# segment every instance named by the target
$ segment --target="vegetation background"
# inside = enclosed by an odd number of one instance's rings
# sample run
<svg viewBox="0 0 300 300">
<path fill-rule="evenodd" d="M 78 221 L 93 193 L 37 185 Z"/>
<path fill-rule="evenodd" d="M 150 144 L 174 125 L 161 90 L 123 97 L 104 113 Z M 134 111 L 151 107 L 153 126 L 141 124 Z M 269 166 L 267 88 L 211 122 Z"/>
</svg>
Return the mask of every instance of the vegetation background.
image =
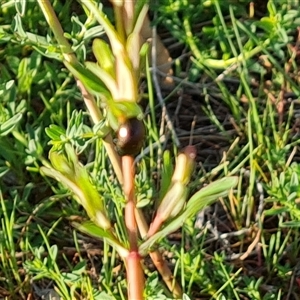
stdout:
<svg viewBox="0 0 300 300">
<path fill-rule="evenodd" d="M 158 195 L 155 173 L 161 167 L 162 151 L 169 148 L 174 158 L 179 148 L 191 143 L 198 149 L 197 168 L 190 189 L 194 191 L 205 184 L 228 175 L 239 175 L 239 185 L 232 193 L 185 224 L 181 230 L 165 238 L 159 246 L 185 293 L 185 299 L 299 299 L 300 287 L 299 238 L 300 213 L 299 166 L 299 111 L 300 13 L 298 0 L 250 1 L 245 0 L 227 1 L 161 0 L 150 4 L 152 23 L 173 58 L 173 80 L 176 84 L 171 88 L 162 84 L 155 89 L 147 78 L 141 82 L 142 102 L 148 134 L 144 153 L 140 160 L 136 183 L 140 204 L 145 205 Z M 57 58 L 51 43 L 52 36 L 42 13 L 34 1 L 28 1 L 26 11 L 20 11 L 19 1 L 1 0 L 0 21 L 0 218 L 0 297 L 4 299 L 40 299 L 61 294 L 64 299 L 125 299 L 126 287 L 123 265 L 113 249 L 106 244 L 79 233 L 70 225 L 71 221 L 86 218 L 85 213 L 65 188 L 40 173 L 40 168 L 47 158 L 51 145 L 70 141 L 98 184 L 97 189 L 108 199 L 122 198 L 122 191 L 116 180 L 112 180 L 112 172 L 100 139 L 95 133 L 73 77 Z M 95 23 L 84 29 L 85 12 L 76 1 L 57 1 L 52 2 L 68 38 L 81 56 L 92 57 L 90 39 L 103 35 L 102 27 Z M 147 275 L 146 299 L 173 299 L 147 257 L 144 262 Z M 58 138 L 49 137 L 49 128 L 55 124 L 60 131 Z M 114 15 L 108 2 L 104 2 L 103 9 L 112 21 Z M 173 125 L 166 124 L 167 116 Z"/>
</svg>

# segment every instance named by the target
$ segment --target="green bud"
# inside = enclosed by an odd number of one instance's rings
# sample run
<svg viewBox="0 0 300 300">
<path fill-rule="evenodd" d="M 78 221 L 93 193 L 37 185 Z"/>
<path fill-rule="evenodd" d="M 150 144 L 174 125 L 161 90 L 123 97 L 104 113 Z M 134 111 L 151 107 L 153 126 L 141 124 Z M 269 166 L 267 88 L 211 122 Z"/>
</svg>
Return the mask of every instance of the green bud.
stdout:
<svg viewBox="0 0 300 300">
<path fill-rule="evenodd" d="M 185 148 L 183 153 L 180 153 L 177 159 L 175 170 L 173 174 L 172 179 L 171 185 L 161 202 L 157 210 L 157 212 L 148 232 L 148 236 L 152 236 L 154 234 L 159 230 L 161 226 L 166 220 L 174 218 L 183 210 L 186 200 L 188 192 L 187 185 L 189 183 L 194 167 L 194 162 L 196 155 L 196 150 L 194 146 L 189 146 Z"/>
<path fill-rule="evenodd" d="M 179 154 L 177 160 L 175 170 L 172 177 L 172 181 L 179 181 L 183 183 L 184 184 L 188 184 L 189 181 L 191 176 L 194 169 L 196 155 L 196 151 L 194 146 L 187 146 L 184 150 L 184 152 Z"/>
<path fill-rule="evenodd" d="M 108 229 L 112 227 L 111 226 L 110 222 L 105 214 L 101 211 L 97 211 L 95 215 L 96 216 L 90 216 L 91 220 L 100 227 L 104 229 Z"/>
<path fill-rule="evenodd" d="M 170 218 L 173 218 L 177 216 L 179 212 L 183 209 L 186 200 L 187 194 L 187 187 L 181 182 L 177 181 L 173 183 L 172 184 L 170 188 L 161 202 L 157 210 L 157 216 L 159 216 L 162 221 L 164 221 Z"/>
<path fill-rule="evenodd" d="M 177 216 L 184 207 L 187 195 L 187 189 L 185 185 L 178 181 L 172 183 L 170 188 L 164 197 L 159 206 L 155 217 L 153 221 L 150 226 L 147 236 L 149 237 L 156 233 L 160 228 L 165 221 L 169 219 Z"/>
<path fill-rule="evenodd" d="M 112 53 L 110 46 L 104 41 L 100 39 L 95 39 L 92 46 L 93 52 L 95 56 L 100 67 L 106 71 L 108 73 L 114 78 L 116 77 L 115 74 L 115 65 L 114 67 L 115 61 L 114 56 Z"/>
</svg>

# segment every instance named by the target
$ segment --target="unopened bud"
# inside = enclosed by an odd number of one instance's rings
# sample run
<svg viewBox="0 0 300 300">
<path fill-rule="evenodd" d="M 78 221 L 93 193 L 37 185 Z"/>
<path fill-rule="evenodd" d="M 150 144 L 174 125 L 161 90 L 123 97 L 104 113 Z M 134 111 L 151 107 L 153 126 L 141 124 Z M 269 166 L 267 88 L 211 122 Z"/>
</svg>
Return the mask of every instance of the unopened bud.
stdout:
<svg viewBox="0 0 300 300">
<path fill-rule="evenodd" d="M 111 228 L 111 224 L 110 222 L 104 213 L 100 211 L 98 211 L 97 210 L 96 215 L 93 221 L 100 227 L 106 230 L 110 228 Z"/>
<path fill-rule="evenodd" d="M 150 236 L 157 232 L 163 223 L 168 219 L 176 217 L 184 207 L 187 195 L 187 190 L 186 186 L 181 183 L 177 181 L 178 182 L 173 183 L 158 207 L 156 215 L 149 229 L 148 236 Z"/>
<path fill-rule="evenodd" d="M 194 146 L 187 146 L 184 150 L 184 152 L 179 154 L 177 160 L 175 169 L 174 173 L 172 177 L 172 181 L 179 181 L 186 185 L 190 180 L 191 175 L 194 169 L 196 154 L 196 150 Z"/>
</svg>

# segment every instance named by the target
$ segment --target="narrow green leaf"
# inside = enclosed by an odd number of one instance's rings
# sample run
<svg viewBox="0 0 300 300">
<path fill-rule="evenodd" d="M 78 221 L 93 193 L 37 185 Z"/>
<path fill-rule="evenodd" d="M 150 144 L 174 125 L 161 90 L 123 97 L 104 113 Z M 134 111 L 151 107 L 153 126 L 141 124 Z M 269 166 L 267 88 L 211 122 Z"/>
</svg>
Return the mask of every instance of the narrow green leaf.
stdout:
<svg viewBox="0 0 300 300">
<path fill-rule="evenodd" d="M 183 213 L 179 215 L 168 223 L 165 227 L 149 238 L 139 246 L 139 253 L 142 255 L 146 255 L 151 247 L 160 239 L 162 239 L 182 226 L 185 221 L 193 216 L 204 208 L 210 205 L 214 202 L 220 197 L 226 196 L 228 194 L 228 190 L 232 188 L 236 185 L 238 181 L 238 177 L 227 177 L 220 180 L 214 182 L 202 189 L 191 197 Z"/>
<path fill-rule="evenodd" d="M 102 36 L 104 33 L 103 26 L 99 25 L 98 26 L 94 26 L 85 31 L 83 40 L 87 40 L 89 41 L 93 39 L 94 38 Z"/>
<path fill-rule="evenodd" d="M 58 252 L 58 248 L 57 245 L 52 245 L 50 249 L 51 258 L 54 262 L 56 260 Z"/>
<path fill-rule="evenodd" d="M 220 197 L 224 192 L 227 193 L 227 191 L 236 186 L 238 182 L 238 177 L 234 176 L 230 177 L 226 177 L 216 181 L 210 184 L 203 188 L 192 196 L 189 201 L 188 201 L 186 210 L 192 209 L 195 213 L 201 209 L 201 205 L 199 200 L 204 198 L 210 196 Z"/>
<path fill-rule="evenodd" d="M 300 226 L 300 221 L 296 221 L 297 220 L 293 221 L 287 221 L 280 224 L 280 227 L 284 227 L 287 228 L 285 227 L 292 228 L 290 227 L 295 228 L 299 228 Z"/>
<path fill-rule="evenodd" d="M 267 216 L 272 216 L 281 214 L 290 212 L 288 207 L 280 207 L 278 208 L 273 208 L 265 210 L 264 211 L 264 215 Z"/>
<path fill-rule="evenodd" d="M 111 129 L 108 125 L 106 120 L 101 120 L 101 121 L 93 126 L 92 130 L 94 134 L 99 136 L 100 137 L 104 137 L 109 133 Z"/>
<path fill-rule="evenodd" d="M 113 101 L 109 100 L 111 101 L 107 101 L 108 107 L 109 105 L 109 109 L 107 112 L 107 119 L 110 126 L 115 132 L 119 127 L 120 126 L 119 119 L 127 119 L 136 117 L 139 119 L 141 119 L 143 115 L 141 107 L 135 102 L 127 101 L 126 100 L 122 101 Z"/>
<path fill-rule="evenodd" d="M 128 256 L 129 252 L 128 249 L 126 249 L 125 245 L 121 244 L 120 242 L 114 235 L 111 231 L 102 229 L 92 222 L 91 221 L 87 221 L 85 222 L 80 224 L 75 222 L 72 223 L 73 226 L 82 232 L 83 232 L 93 237 L 101 239 L 105 239 L 108 243 L 116 249 L 120 255 L 120 256 L 124 258 Z"/>
<path fill-rule="evenodd" d="M 112 98 L 110 93 L 104 84 L 95 74 L 78 63 L 78 64 L 74 65 L 66 61 L 64 61 L 64 63 L 71 73 L 78 79 L 82 82 L 87 89 L 87 90 L 93 94 L 100 94 L 104 96 L 108 99 Z"/>
<path fill-rule="evenodd" d="M 46 127 L 45 131 L 48 136 L 52 140 L 57 141 L 61 140 L 61 136 L 67 135 L 64 129 L 57 125 L 53 124 L 52 124 L 47 128 Z"/>
<path fill-rule="evenodd" d="M 141 0 L 143 1 L 138 1 L 135 6 L 135 13 L 136 19 L 134 27 L 132 31 L 133 32 L 139 34 L 141 33 L 142 28 L 144 24 L 144 21 L 147 15 L 149 8 L 147 1 Z"/>
<path fill-rule="evenodd" d="M 184 221 L 184 220 L 181 215 L 174 219 L 167 225 L 161 230 L 149 238 L 146 239 L 139 247 L 139 252 L 141 256 L 143 256 L 147 255 L 150 250 L 155 244 L 157 241 L 165 237 L 172 232 L 176 231 L 179 228 L 183 225 Z"/>
<path fill-rule="evenodd" d="M 11 132 L 18 124 L 22 118 L 22 114 L 21 113 L 17 113 L 19 114 L 16 114 L 11 118 L 0 125 L 0 136 L 5 136 Z"/>
<path fill-rule="evenodd" d="M 171 162 L 171 158 L 170 151 L 166 150 L 168 151 L 164 151 L 163 156 L 163 164 L 161 176 L 161 184 L 159 196 L 159 199 L 163 199 L 171 183 L 171 181 L 173 170 L 173 166 Z"/>
<path fill-rule="evenodd" d="M 98 64 L 91 62 L 86 62 L 86 66 L 88 70 L 89 70 L 99 78 L 105 85 L 110 92 L 114 100 L 115 99 L 119 99 L 120 97 L 119 90 L 117 84 L 115 80 L 106 70 L 101 68 Z"/>
<path fill-rule="evenodd" d="M 24 16 L 26 10 L 26 6 L 27 0 L 15 0 L 15 6 L 16 10 L 20 16 Z"/>
<path fill-rule="evenodd" d="M 76 264 L 72 271 L 73 274 L 80 275 L 84 274 L 85 270 L 86 270 L 86 266 L 87 264 L 85 260 L 80 261 L 77 265 Z"/>
<path fill-rule="evenodd" d="M 93 1 L 87 0 L 81 0 L 82 4 L 86 6 L 94 15 L 97 20 L 103 27 L 109 39 L 111 46 L 112 51 L 115 57 L 116 62 L 115 67 L 119 93 L 121 94 L 124 99 L 135 102 L 137 99 L 137 83 L 134 77 L 133 79 L 132 65 L 129 56 L 118 33 L 108 19 L 104 13 L 95 5 Z"/>
<path fill-rule="evenodd" d="M 124 48 L 120 38 L 117 32 L 112 24 L 107 17 L 93 2 L 94 1 L 86 0 L 80 0 L 80 2 L 88 8 L 94 15 L 97 20 L 103 27 L 109 39 L 112 46 L 112 50 L 116 57 L 120 50 L 122 51 Z"/>
<path fill-rule="evenodd" d="M 66 144 L 65 148 L 67 156 L 56 151 L 50 152 L 50 160 L 54 168 L 48 167 L 42 167 L 41 170 L 46 175 L 56 179 L 61 182 L 74 193 L 76 200 L 83 206 L 91 220 L 101 227 L 107 229 L 111 227 L 104 204 L 104 198 L 100 196 L 94 185 L 92 184 L 87 171 L 85 167 L 80 164 L 74 150 L 70 145 Z"/>
</svg>

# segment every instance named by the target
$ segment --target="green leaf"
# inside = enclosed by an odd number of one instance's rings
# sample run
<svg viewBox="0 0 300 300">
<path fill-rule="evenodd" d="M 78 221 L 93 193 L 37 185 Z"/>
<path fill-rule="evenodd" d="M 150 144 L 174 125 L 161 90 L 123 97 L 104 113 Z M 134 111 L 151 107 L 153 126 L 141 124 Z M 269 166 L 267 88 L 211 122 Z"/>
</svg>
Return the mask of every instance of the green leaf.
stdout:
<svg viewBox="0 0 300 300">
<path fill-rule="evenodd" d="M 47 128 L 46 127 L 45 131 L 48 136 L 52 140 L 56 141 L 60 141 L 62 136 L 65 136 L 66 134 L 65 130 L 59 126 L 54 124 L 52 124 Z"/>
<path fill-rule="evenodd" d="M 136 18 L 133 30 L 131 31 L 138 34 L 140 34 L 144 24 L 145 19 L 147 15 L 149 9 L 149 5 L 147 0 L 140 0 L 135 3 L 135 18 Z"/>
<path fill-rule="evenodd" d="M 50 249 L 51 260 L 52 259 L 54 261 L 56 260 L 58 252 L 58 248 L 57 245 L 52 245 Z"/>
<path fill-rule="evenodd" d="M 8 120 L 7 121 L 0 125 L 0 136 L 5 136 L 11 132 L 18 124 L 22 118 L 22 114 L 20 113 L 18 113 Z"/>
<path fill-rule="evenodd" d="M 93 38 L 101 36 L 104 33 L 103 26 L 99 25 L 98 26 L 94 26 L 85 31 L 84 35 L 83 40 L 91 40 Z"/>
<path fill-rule="evenodd" d="M 62 271 L 61 276 L 62 276 L 64 281 L 68 284 L 74 284 L 81 281 L 82 280 L 81 276 L 76 274 L 63 272 Z"/>
<path fill-rule="evenodd" d="M 109 107 L 109 109 L 107 112 L 107 119 L 110 126 L 116 132 L 120 125 L 119 120 L 120 119 L 127 119 L 136 117 L 139 119 L 141 119 L 143 115 L 141 107 L 135 102 L 129 101 L 123 100 L 125 101 L 108 101 L 107 103 Z"/>
<path fill-rule="evenodd" d="M 280 214 L 289 212 L 289 208 L 287 207 L 280 207 L 278 208 L 273 208 L 265 210 L 264 213 L 265 216 L 271 216 L 278 215 Z"/>
<path fill-rule="evenodd" d="M 50 160 L 54 168 L 48 167 L 42 167 L 41 170 L 44 174 L 61 182 L 74 193 L 76 200 L 83 206 L 91 220 L 101 227 L 108 229 L 111 227 L 104 204 L 104 198 L 100 196 L 94 185 L 92 184 L 88 173 L 85 167 L 80 164 L 75 153 L 73 148 L 66 143 L 65 147 L 67 155 L 54 151 L 50 152 Z"/>
<path fill-rule="evenodd" d="M 95 56 L 100 67 L 108 73 L 111 77 L 115 78 L 115 65 L 114 67 L 115 60 L 110 47 L 106 42 L 100 39 L 95 39 L 92 46 L 93 52 Z"/>
<path fill-rule="evenodd" d="M 94 300 L 115 300 L 115 297 L 107 294 L 107 293 L 103 291 L 104 292 L 99 293 L 101 294 L 94 295 Z"/>
<path fill-rule="evenodd" d="M 142 256 L 146 255 L 151 247 L 160 239 L 162 239 L 182 226 L 185 221 L 193 216 L 204 208 L 210 205 L 218 199 L 216 198 L 222 197 L 227 195 L 229 189 L 230 189 L 237 185 L 238 177 L 227 177 L 220 180 L 215 181 L 202 189 L 191 197 L 185 209 L 182 214 L 178 215 L 175 219 L 171 220 L 165 227 L 149 238 L 139 246 L 139 252 Z"/>
<path fill-rule="evenodd" d="M 6 102 L 6 101 L 8 102 L 15 103 L 17 91 L 14 80 L 11 80 L 5 83 L 6 84 L 1 84 L 0 87 L 0 91 L 1 101 Z"/>
<path fill-rule="evenodd" d="M 109 133 L 111 129 L 108 125 L 106 121 L 107 120 L 101 120 L 101 121 L 93 126 L 92 130 L 94 134 L 98 136 L 103 138 L 104 137 Z"/>
<path fill-rule="evenodd" d="M 268 17 L 264 17 L 259 21 L 255 22 L 255 24 L 259 27 L 263 29 L 267 32 L 270 33 L 274 32 L 277 23 L 275 19 L 273 18 Z"/>
<path fill-rule="evenodd" d="M 163 164 L 161 176 L 161 186 L 159 195 L 159 199 L 163 199 L 171 183 L 171 180 L 173 172 L 173 166 L 171 162 L 171 160 L 170 151 L 166 150 L 168 151 L 164 151 L 163 158 Z"/>
<path fill-rule="evenodd" d="M 294 221 L 290 221 L 284 222 L 280 224 L 280 227 L 286 227 L 284 228 L 288 227 L 291 228 L 289 227 L 295 228 L 299 228 L 300 226 L 300 221 L 296 221 L 296 220 Z"/>
<path fill-rule="evenodd" d="M 143 256 L 147 255 L 150 250 L 155 244 L 157 241 L 165 237 L 172 232 L 176 231 L 176 230 L 182 226 L 185 220 L 186 219 L 181 216 L 183 215 L 180 215 L 174 219 L 161 230 L 149 238 L 146 239 L 139 247 L 139 252 L 141 256 Z"/>
<path fill-rule="evenodd" d="M 18 70 L 18 76 L 17 74 L 18 80 L 18 87 L 20 92 L 24 93 L 28 93 L 28 92 L 31 88 L 31 87 L 36 70 L 30 68 L 29 63 L 30 65 L 30 59 L 28 58 L 23 58 L 20 62 Z"/>
<path fill-rule="evenodd" d="M 83 260 L 81 261 L 76 265 L 72 271 L 73 274 L 81 275 L 85 272 L 86 268 L 86 262 L 87 261 Z"/>
<path fill-rule="evenodd" d="M 117 79 L 117 84 L 119 92 L 123 98 L 132 101 L 136 101 L 137 97 L 137 83 L 133 75 L 131 62 L 128 54 L 123 44 L 122 38 L 120 36 L 106 16 L 97 6 L 95 6 L 94 2 L 89 0 L 81 1 L 81 3 L 87 7 L 93 14 L 97 20 L 103 27 L 109 39 L 111 46 L 112 51 L 114 55 L 116 62 L 115 66 Z"/>
<path fill-rule="evenodd" d="M 115 99 L 119 99 L 120 97 L 119 91 L 117 83 L 113 77 L 104 69 L 101 68 L 98 64 L 91 62 L 86 62 L 86 66 L 88 70 L 89 70 L 99 78 L 105 85 L 110 92 L 114 100 Z"/>
<path fill-rule="evenodd" d="M 99 94 L 104 96 L 108 99 L 110 99 L 111 95 L 109 91 L 104 84 L 95 74 L 78 63 L 74 65 L 66 61 L 64 61 L 64 63 L 69 70 L 76 78 L 80 80 L 89 92 L 93 94 Z"/>
<path fill-rule="evenodd" d="M 139 71 L 140 65 L 140 52 L 141 48 L 140 47 L 140 35 L 142 28 L 144 24 L 144 21 L 147 15 L 148 9 L 149 6 L 144 3 L 142 3 L 146 1 L 138 1 L 135 6 L 136 6 L 136 10 L 135 15 L 136 18 L 134 27 L 131 32 L 129 36 L 127 37 L 126 46 L 127 54 L 128 52 L 133 67 L 136 73 L 137 80 L 141 74 Z M 137 9 L 138 7 L 139 11 L 137 13 Z"/>
<path fill-rule="evenodd" d="M 119 53 L 120 50 L 121 52 L 124 48 L 120 38 L 117 32 L 112 24 L 104 13 L 91 1 L 80 0 L 80 2 L 88 8 L 94 15 L 97 20 L 103 27 L 109 39 L 112 46 L 112 49 L 116 57 Z"/>
<path fill-rule="evenodd" d="M 291 188 L 293 188 L 293 187 L 297 189 L 295 190 L 298 190 L 299 184 L 299 178 L 296 172 L 293 172 L 291 176 L 290 183 Z"/>
<path fill-rule="evenodd" d="M 191 197 L 187 204 L 187 206 L 186 210 L 192 209 L 191 210 L 191 214 L 196 214 L 199 210 L 203 208 L 201 201 L 203 198 L 212 196 L 217 198 L 220 197 L 225 194 L 232 188 L 236 186 L 238 182 L 238 177 L 234 176 L 230 177 L 226 177 L 216 181 L 210 184 L 203 188 Z"/>
<path fill-rule="evenodd" d="M 187 296 L 189 295 L 183 294 L 182 297 L 183 295 L 182 300 L 192 300 Z"/>
<path fill-rule="evenodd" d="M 87 221 L 85 222 L 80 224 L 75 222 L 72 223 L 73 226 L 80 231 L 93 237 L 97 238 L 104 239 L 113 247 L 117 250 L 119 254 L 122 258 L 126 258 L 128 256 L 129 252 L 124 245 L 120 243 L 120 242 L 114 235 L 111 231 L 102 229 L 92 222 L 91 221 Z"/>
</svg>

